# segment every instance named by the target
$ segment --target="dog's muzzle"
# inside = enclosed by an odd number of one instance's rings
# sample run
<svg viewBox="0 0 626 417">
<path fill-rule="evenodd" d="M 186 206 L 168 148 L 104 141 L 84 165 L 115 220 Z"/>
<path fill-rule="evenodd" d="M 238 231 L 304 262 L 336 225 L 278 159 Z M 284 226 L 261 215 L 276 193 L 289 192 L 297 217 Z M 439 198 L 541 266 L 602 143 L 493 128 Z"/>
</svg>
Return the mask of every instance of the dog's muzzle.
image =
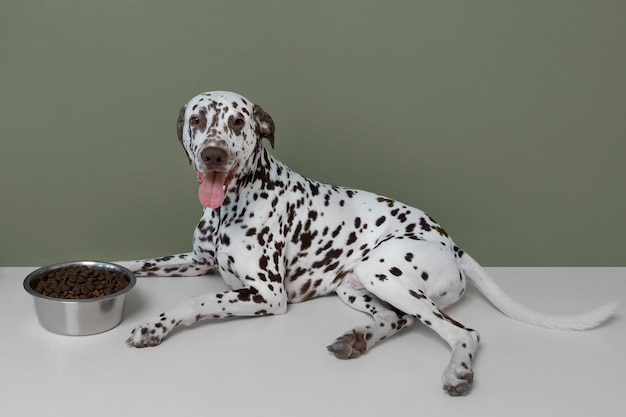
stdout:
<svg viewBox="0 0 626 417">
<path fill-rule="evenodd" d="M 200 185 L 198 192 L 199 199 L 202 205 L 208 208 L 217 208 L 221 206 L 225 199 L 225 194 L 229 184 L 238 169 L 239 163 L 232 164 L 232 159 L 229 152 L 220 147 L 214 146 L 208 146 L 200 151 L 201 167 L 196 167 L 197 178 Z"/>
</svg>

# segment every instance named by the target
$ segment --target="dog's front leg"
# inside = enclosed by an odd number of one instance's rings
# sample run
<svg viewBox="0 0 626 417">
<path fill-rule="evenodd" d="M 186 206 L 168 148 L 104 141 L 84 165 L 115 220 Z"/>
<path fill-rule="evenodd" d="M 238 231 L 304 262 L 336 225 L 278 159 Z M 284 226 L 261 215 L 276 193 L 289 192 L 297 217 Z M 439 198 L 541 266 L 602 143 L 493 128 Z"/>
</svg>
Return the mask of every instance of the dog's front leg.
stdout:
<svg viewBox="0 0 626 417">
<path fill-rule="evenodd" d="M 204 319 L 215 318 L 221 318 L 237 316 L 256 316 L 286 313 L 287 307 L 287 298 L 284 291 L 278 292 L 271 286 L 250 286 L 226 292 L 199 296 L 194 297 L 182 303 L 170 311 L 163 313 L 149 321 L 134 328 L 126 342 L 129 346 L 140 347 L 154 346 L 159 345 L 172 330 L 180 325 L 189 325 Z"/>
<path fill-rule="evenodd" d="M 144 276 L 195 276 L 204 275 L 211 272 L 215 267 L 215 262 L 212 258 L 199 256 L 194 252 L 189 252 L 160 258 L 128 261 L 119 261 L 114 262 L 132 271 L 135 275 L 140 277 Z"/>
</svg>

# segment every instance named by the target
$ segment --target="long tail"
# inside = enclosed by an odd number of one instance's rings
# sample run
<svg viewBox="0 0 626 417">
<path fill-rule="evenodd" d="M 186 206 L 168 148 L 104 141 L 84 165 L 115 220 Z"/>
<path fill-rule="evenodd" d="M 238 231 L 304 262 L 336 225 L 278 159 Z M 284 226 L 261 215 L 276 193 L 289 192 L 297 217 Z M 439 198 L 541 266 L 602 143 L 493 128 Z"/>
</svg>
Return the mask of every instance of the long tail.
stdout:
<svg viewBox="0 0 626 417">
<path fill-rule="evenodd" d="M 613 313 L 619 303 L 615 302 L 608 303 L 582 314 L 565 316 L 548 314 L 536 311 L 522 305 L 508 296 L 494 281 L 479 264 L 465 252 L 459 262 L 459 267 L 461 271 L 493 305 L 506 315 L 516 320 L 545 328 L 565 330 L 584 330 L 594 328 L 607 320 Z"/>
</svg>

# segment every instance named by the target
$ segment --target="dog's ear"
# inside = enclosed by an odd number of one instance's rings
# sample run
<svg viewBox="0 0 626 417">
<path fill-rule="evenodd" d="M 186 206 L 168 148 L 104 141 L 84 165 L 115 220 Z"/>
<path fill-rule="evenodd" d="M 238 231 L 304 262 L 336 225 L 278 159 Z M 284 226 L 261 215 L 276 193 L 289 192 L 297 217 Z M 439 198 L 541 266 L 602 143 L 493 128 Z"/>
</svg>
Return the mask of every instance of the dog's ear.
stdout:
<svg viewBox="0 0 626 417">
<path fill-rule="evenodd" d="M 266 138 L 270 143 L 273 149 L 274 147 L 274 136 L 275 128 L 274 123 L 270 115 L 263 110 L 260 106 L 254 105 L 253 111 L 253 115 L 255 120 L 257 124 L 256 131 L 260 138 Z"/>
<path fill-rule="evenodd" d="M 177 135 L 180 142 L 184 149 L 190 164 L 192 163 L 191 157 L 189 155 L 184 147 L 183 138 L 183 130 L 185 121 L 185 117 L 186 105 L 183 105 L 179 111 L 176 129 L 177 127 Z"/>
</svg>

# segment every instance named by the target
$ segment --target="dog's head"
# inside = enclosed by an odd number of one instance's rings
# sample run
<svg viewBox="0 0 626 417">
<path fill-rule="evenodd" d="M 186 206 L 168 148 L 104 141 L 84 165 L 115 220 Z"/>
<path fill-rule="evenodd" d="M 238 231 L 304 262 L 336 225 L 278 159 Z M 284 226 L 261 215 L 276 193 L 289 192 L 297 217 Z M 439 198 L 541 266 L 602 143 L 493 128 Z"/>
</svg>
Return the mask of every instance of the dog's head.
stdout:
<svg viewBox="0 0 626 417">
<path fill-rule="evenodd" d="M 204 207 L 217 208 L 224 202 L 225 192 L 230 182 L 238 172 L 262 146 L 262 139 L 267 138 L 274 147 L 274 124 L 272 119 L 262 108 L 236 93 L 221 91 L 203 93 L 194 97 L 180 110 L 177 123 L 178 137 L 184 148 L 190 162 L 194 167 L 200 184 L 199 197 Z"/>
</svg>

